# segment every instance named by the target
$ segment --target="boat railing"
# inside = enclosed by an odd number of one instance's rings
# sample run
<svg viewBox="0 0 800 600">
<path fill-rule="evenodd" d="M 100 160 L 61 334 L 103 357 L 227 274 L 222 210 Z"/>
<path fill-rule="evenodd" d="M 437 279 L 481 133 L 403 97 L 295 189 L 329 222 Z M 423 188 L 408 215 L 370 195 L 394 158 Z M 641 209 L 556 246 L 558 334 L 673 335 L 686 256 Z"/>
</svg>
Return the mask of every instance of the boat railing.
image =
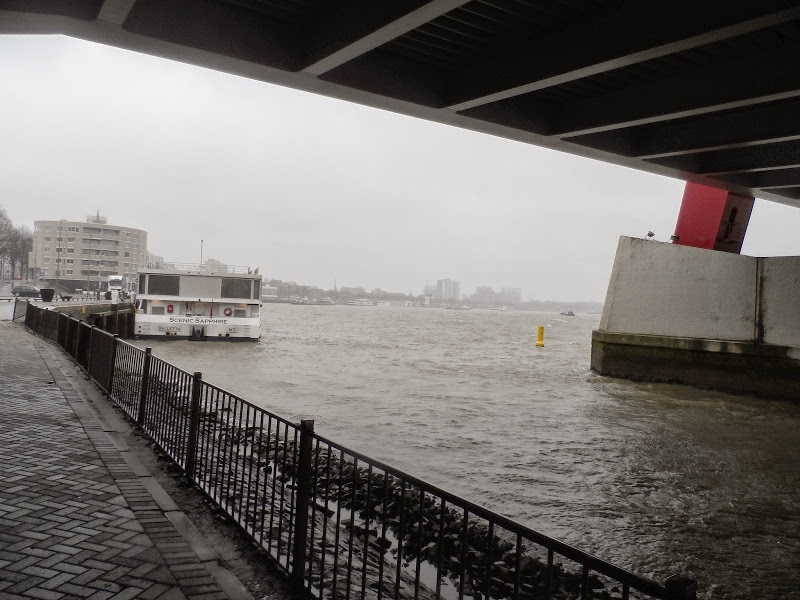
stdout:
<svg viewBox="0 0 800 600">
<path fill-rule="evenodd" d="M 164 263 L 158 267 L 145 269 L 148 272 L 156 271 L 173 272 L 179 272 L 191 274 L 231 274 L 258 275 L 258 269 L 253 269 L 248 266 L 234 265 L 230 265 L 218 263 L 188 263 L 175 262 L 171 263 Z"/>
<path fill-rule="evenodd" d="M 635 574 L 315 433 L 312 419 L 294 423 L 203 380 L 201 373 L 190 373 L 152 355 L 149 348 L 144 350 L 63 315 L 55 317 L 32 305 L 26 307 L 25 326 L 62 347 L 197 485 L 296 583 L 317 599 L 404 600 L 501 600 L 635 598 L 695 599 L 697 584 L 690 578 L 674 575 L 662 583 Z"/>
</svg>

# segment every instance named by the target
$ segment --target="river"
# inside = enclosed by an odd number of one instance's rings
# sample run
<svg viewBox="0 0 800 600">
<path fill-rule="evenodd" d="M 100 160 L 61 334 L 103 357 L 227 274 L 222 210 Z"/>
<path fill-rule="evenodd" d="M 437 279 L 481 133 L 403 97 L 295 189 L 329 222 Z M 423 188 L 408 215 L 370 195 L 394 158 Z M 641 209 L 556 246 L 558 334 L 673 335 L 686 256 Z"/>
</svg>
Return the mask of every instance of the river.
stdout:
<svg viewBox="0 0 800 600">
<path fill-rule="evenodd" d="M 800 598 L 800 404 L 717 393 L 677 385 L 640 383 L 598 376 L 589 370 L 591 330 L 599 324 L 599 315 L 562 316 L 549 313 L 275 304 L 263 306 L 263 338 L 257 343 L 201 343 L 185 341 L 138 341 L 157 355 L 275 413 L 291 419 L 314 418 L 319 433 L 640 574 L 661 580 L 673 573 L 689 574 L 700 582 L 700 598 Z M 546 326 L 545 348 L 535 346 L 538 325 Z"/>
</svg>

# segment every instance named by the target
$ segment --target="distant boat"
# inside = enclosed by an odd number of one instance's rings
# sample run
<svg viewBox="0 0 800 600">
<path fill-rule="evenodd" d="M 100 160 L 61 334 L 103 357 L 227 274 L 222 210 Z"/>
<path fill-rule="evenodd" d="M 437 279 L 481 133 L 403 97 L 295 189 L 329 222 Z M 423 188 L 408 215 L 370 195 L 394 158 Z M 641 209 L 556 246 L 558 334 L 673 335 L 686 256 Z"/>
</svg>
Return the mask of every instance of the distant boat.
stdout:
<svg viewBox="0 0 800 600">
<path fill-rule="evenodd" d="M 290 304 L 297 305 L 335 305 L 335 301 L 329 298 L 317 299 L 309 299 L 306 297 L 298 299 L 293 299 Z"/>
<path fill-rule="evenodd" d="M 565 316 L 575 316 L 575 314 L 573 311 L 569 310 L 568 311 L 564 311 L 560 312 L 560 315 Z"/>
<path fill-rule="evenodd" d="M 377 303 L 376 305 L 380 307 L 390 307 L 391 305 L 390 301 L 377 301 Z"/>
<path fill-rule="evenodd" d="M 359 299 L 355 300 L 348 301 L 348 305 L 357 306 L 373 306 L 373 302 L 367 299 Z"/>
</svg>

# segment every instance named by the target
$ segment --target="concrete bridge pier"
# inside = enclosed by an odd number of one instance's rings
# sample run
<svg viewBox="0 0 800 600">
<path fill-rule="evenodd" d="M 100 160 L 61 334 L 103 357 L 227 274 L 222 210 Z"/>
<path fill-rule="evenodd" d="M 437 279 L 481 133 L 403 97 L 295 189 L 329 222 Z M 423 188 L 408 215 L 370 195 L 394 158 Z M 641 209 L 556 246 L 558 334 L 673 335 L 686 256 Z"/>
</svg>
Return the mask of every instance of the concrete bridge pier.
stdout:
<svg viewBox="0 0 800 600">
<path fill-rule="evenodd" d="M 800 257 L 778 257 L 762 258 L 621 236 L 619 242 L 600 325 L 592 340 L 591 368 L 599 373 L 642 380 L 685 383 L 729 392 L 795 400 L 800 397 Z"/>
</svg>

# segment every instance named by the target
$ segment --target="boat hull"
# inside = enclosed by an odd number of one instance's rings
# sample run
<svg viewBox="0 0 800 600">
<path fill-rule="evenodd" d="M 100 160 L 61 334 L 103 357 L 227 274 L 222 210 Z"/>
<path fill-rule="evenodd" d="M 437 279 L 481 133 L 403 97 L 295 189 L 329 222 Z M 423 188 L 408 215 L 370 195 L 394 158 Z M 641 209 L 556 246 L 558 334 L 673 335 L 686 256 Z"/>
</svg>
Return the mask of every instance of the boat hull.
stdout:
<svg viewBox="0 0 800 600">
<path fill-rule="evenodd" d="M 260 338 L 260 318 L 256 317 L 246 318 L 224 317 L 157 315 L 138 313 L 135 320 L 135 333 L 137 338 L 169 338 L 215 340 L 247 340 L 254 341 Z"/>
</svg>

